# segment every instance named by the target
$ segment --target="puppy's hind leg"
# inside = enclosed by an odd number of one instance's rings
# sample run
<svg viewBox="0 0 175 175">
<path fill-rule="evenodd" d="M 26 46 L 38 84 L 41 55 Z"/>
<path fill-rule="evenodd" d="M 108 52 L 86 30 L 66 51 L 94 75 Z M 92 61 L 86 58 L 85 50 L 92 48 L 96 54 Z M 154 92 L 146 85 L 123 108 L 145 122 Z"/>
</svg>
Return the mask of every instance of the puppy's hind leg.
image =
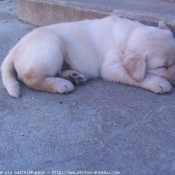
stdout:
<svg viewBox="0 0 175 175">
<path fill-rule="evenodd" d="M 38 77 L 34 78 L 36 77 L 26 78 L 25 76 L 24 80 L 25 84 L 29 87 L 36 90 L 48 92 L 55 93 L 67 93 L 73 91 L 74 87 L 74 85 L 69 81 L 62 78 L 54 77 L 44 77 L 40 78 Z"/>
<path fill-rule="evenodd" d="M 66 71 L 62 71 L 58 76 L 62 78 L 64 78 L 70 81 L 75 85 L 83 85 L 86 81 L 85 77 L 80 73 L 76 71 L 72 70 L 64 70 Z"/>
</svg>

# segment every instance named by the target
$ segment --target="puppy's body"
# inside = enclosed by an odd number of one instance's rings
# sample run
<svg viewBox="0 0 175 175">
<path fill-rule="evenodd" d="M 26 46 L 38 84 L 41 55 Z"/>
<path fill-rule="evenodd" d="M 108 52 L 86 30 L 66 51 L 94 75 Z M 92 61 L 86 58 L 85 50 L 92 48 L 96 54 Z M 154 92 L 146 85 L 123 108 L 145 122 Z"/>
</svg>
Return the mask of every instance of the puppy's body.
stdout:
<svg viewBox="0 0 175 175">
<path fill-rule="evenodd" d="M 81 84 L 90 78 L 96 78 L 100 77 L 108 81 L 113 81 L 136 86 L 151 90 L 156 93 L 163 93 L 171 91 L 171 85 L 167 80 L 175 81 L 175 68 L 171 68 L 175 65 L 175 42 L 171 32 L 167 29 L 161 29 L 153 27 L 146 26 L 141 23 L 119 18 L 120 17 L 113 16 L 102 19 L 88 20 L 77 22 L 57 24 L 36 29 L 24 37 L 9 53 L 3 63 L 1 68 L 2 72 L 2 77 L 3 83 L 10 95 L 14 97 L 19 97 L 20 93 L 19 84 L 15 76 L 15 71 L 20 80 L 33 89 L 55 93 L 62 93 L 71 91 L 75 88 L 69 80 L 73 80 L 75 84 Z M 70 70 L 62 70 L 64 62 L 69 66 Z M 161 28 L 166 28 L 165 24 L 162 24 Z M 169 66 L 172 70 L 167 73 Z M 166 71 L 162 68 L 166 66 Z M 160 66 L 163 70 L 158 70 Z"/>
</svg>

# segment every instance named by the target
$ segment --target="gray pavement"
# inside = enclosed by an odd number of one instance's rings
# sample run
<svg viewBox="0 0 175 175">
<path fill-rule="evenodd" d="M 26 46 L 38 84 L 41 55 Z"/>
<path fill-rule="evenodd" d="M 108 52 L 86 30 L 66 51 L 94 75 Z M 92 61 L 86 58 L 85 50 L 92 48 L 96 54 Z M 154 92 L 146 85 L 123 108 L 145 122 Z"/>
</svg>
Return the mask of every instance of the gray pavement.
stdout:
<svg viewBox="0 0 175 175">
<path fill-rule="evenodd" d="M 20 19 L 29 23 L 39 26 L 47 25 L 59 22 L 72 21 L 87 19 L 99 18 L 112 14 L 110 13 L 114 13 L 122 17 L 137 20 L 146 24 L 151 25 L 157 26 L 160 20 L 164 21 L 171 29 L 175 36 L 175 0 L 145 0 L 147 1 L 141 0 L 17 0 L 18 4 L 19 14 Z"/>
<path fill-rule="evenodd" d="M 85 85 L 77 87 L 74 92 L 66 95 L 52 94 L 31 90 L 22 84 L 22 95 L 20 99 L 16 99 L 9 97 L 0 80 L 0 174 L 10 173 L 13 174 L 24 174 L 24 171 L 29 174 L 29 170 L 34 170 L 33 174 L 42 171 L 46 174 L 55 174 L 62 170 L 64 174 L 71 172 L 86 171 L 97 171 L 101 175 L 106 172 L 115 174 L 128 175 L 175 175 L 175 90 L 168 94 L 158 95 L 142 89 L 130 86 L 106 82 L 99 80 L 90 80 Z M 26 24 L 18 20 L 16 7 L 14 1 L 9 2 L 0 1 L 0 64 L 9 50 L 21 37 L 33 29 L 34 26 Z M 82 175 L 86 172 L 78 172 Z"/>
</svg>

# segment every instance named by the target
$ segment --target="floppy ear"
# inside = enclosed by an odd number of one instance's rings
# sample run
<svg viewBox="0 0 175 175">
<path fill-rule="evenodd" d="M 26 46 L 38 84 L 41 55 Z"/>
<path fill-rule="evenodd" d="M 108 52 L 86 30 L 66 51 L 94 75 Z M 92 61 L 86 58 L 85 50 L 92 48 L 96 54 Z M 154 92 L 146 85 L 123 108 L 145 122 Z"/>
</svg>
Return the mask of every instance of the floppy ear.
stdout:
<svg viewBox="0 0 175 175">
<path fill-rule="evenodd" d="M 124 66 L 127 72 L 134 80 L 138 82 L 142 82 L 144 80 L 146 73 L 146 60 L 147 56 L 145 55 L 141 55 L 133 51 L 127 51 L 127 52 L 124 57 Z"/>
<path fill-rule="evenodd" d="M 162 21 L 159 21 L 158 28 L 163 29 L 170 30 L 168 26 Z"/>
</svg>

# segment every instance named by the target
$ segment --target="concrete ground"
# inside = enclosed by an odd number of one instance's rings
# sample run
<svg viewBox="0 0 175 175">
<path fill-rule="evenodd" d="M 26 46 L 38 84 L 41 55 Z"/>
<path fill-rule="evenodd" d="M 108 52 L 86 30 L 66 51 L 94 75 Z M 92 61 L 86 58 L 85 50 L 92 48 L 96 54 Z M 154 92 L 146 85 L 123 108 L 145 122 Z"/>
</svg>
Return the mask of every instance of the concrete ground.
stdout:
<svg viewBox="0 0 175 175">
<path fill-rule="evenodd" d="M 175 175 L 175 88 L 171 93 L 160 95 L 138 88 L 114 83 L 105 82 L 101 80 L 90 80 L 85 85 L 77 87 L 74 92 L 66 95 L 52 94 L 31 90 L 22 84 L 22 96 L 18 99 L 11 98 L 7 93 L 0 80 L 0 174 L 40 174 L 45 174 L 87 174 L 99 174 L 144 175 Z M 0 0 L 0 64 L 11 47 L 23 36 L 36 27 L 24 23 L 18 20 L 16 5 L 14 1 L 6 1 Z"/>
<path fill-rule="evenodd" d="M 47 25 L 60 22 L 70 21 L 74 21 L 86 19 L 101 18 L 108 15 L 114 13 L 122 17 L 137 20 L 146 24 L 151 25 L 157 26 L 160 20 L 164 21 L 171 29 L 175 35 L 175 0 L 145 0 L 147 1 L 139 0 L 80 0 L 17 0 L 18 4 L 19 18 L 24 21 L 35 25 L 40 26 Z"/>
</svg>

